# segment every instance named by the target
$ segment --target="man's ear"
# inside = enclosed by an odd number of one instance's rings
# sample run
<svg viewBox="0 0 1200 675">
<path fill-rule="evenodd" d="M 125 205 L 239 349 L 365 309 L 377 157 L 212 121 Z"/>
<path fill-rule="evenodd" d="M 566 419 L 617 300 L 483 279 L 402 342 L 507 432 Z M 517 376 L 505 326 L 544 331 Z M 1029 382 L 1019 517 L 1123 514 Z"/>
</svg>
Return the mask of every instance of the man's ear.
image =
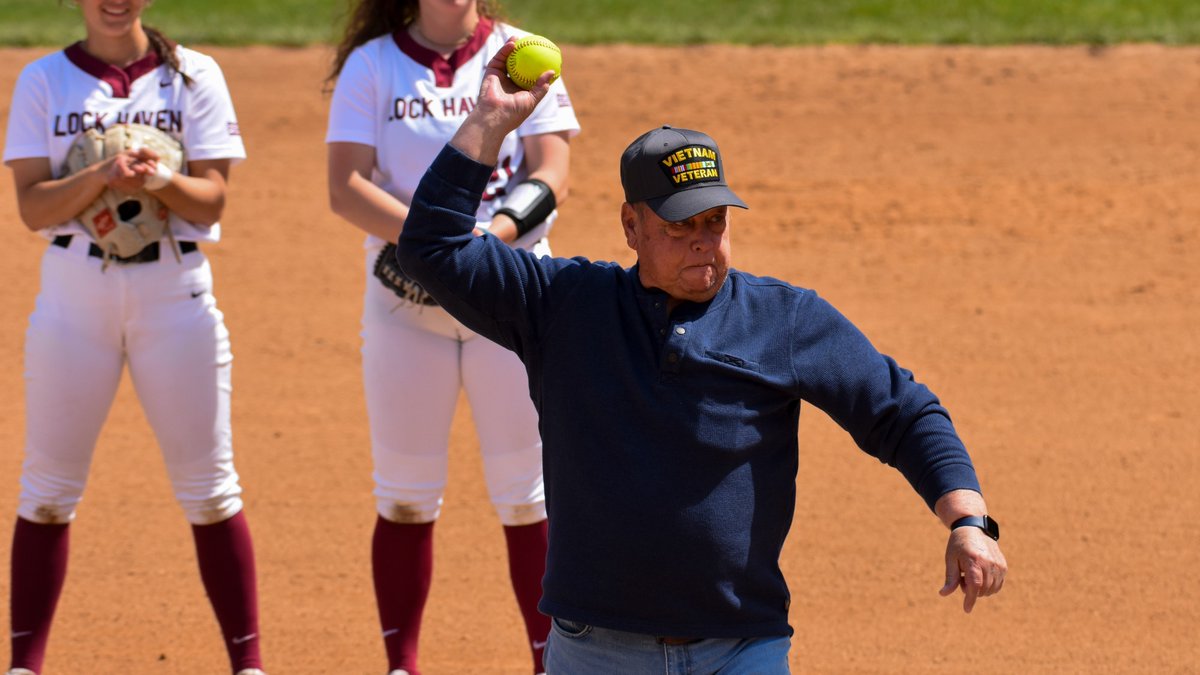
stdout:
<svg viewBox="0 0 1200 675">
<path fill-rule="evenodd" d="M 627 243 L 630 249 L 637 250 L 637 228 L 640 222 L 640 218 L 638 213 L 634 206 L 627 202 L 623 202 L 621 209 L 621 220 Z"/>
</svg>

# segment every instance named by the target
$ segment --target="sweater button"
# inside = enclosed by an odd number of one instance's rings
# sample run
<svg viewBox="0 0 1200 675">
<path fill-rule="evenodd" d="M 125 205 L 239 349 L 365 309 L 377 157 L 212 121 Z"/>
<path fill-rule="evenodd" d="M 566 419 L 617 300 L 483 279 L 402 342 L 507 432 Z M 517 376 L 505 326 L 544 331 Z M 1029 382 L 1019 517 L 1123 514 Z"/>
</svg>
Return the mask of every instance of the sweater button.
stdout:
<svg viewBox="0 0 1200 675">
<path fill-rule="evenodd" d="M 677 326 L 674 330 L 676 334 L 680 335 L 684 335 L 686 333 L 686 329 L 682 326 Z"/>
</svg>

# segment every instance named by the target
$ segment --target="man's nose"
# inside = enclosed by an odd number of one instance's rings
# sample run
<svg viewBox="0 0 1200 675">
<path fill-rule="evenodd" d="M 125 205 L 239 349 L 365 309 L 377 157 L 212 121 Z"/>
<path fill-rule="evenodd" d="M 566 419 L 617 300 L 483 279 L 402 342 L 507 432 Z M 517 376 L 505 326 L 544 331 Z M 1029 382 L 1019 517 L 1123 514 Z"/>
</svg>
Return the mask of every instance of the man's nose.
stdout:
<svg viewBox="0 0 1200 675">
<path fill-rule="evenodd" d="M 720 240 L 721 234 L 713 232 L 703 228 L 694 239 L 692 245 L 694 251 L 703 251 L 716 247 Z"/>
</svg>

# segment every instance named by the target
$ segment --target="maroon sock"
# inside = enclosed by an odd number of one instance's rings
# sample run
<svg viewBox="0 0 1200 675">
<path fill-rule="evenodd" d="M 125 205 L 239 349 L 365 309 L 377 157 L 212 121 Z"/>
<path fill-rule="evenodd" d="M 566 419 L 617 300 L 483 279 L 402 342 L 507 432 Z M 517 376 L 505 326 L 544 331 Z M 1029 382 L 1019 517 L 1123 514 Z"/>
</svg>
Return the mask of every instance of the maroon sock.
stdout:
<svg viewBox="0 0 1200 675">
<path fill-rule="evenodd" d="M 390 670 L 403 669 L 414 675 L 420 675 L 417 666 L 419 635 L 423 611 L 431 584 L 433 568 L 433 522 L 420 524 L 398 524 L 378 516 L 372 543 L 372 557 L 374 584 L 381 626 Z"/>
<path fill-rule="evenodd" d="M 66 577 L 69 549 L 69 524 L 38 524 L 17 517 L 11 553 L 11 594 L 10 599 L 12 666 L 42 672 L 48 638 L 55 610 Z"/>
<path fill-rule="evenodd" d="M 201 577 L 222 632 L 234 672 L 247 668 L 262 668 L 258 630 L 258 613 L 255 562 L 250 532 L 244 514 L 240 512 L 231 518 L 216 524 L 192 527 Z"/>
<path fill-rule="evenodd" d="M 504 527 L 512 584 L 525 625 L 532 652 L 535 673 L 544 673 L 543 652 L 550 629 L 550 619 L 538 611 L 537 607 L 542 595 L 542 579 L 544 574 L 547 549 L 547 520 L 529 525 Z"/>
</svg>

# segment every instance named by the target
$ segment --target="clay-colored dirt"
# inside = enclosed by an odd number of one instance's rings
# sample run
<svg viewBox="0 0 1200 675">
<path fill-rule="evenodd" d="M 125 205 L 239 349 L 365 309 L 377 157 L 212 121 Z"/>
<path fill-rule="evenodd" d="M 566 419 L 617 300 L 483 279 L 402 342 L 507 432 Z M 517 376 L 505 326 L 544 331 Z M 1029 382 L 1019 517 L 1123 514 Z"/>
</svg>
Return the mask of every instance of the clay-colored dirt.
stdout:
<svg viewBox="0 0 1200 675">
<path fill-rule="evenodd" d="M 939 598 L 945 532 L 896 473 L 858 452 L 846 435 L 812 407 L 803 415 L 797 516 L 782 562 L 793 591 L 793 669 L 808 673 L 1182 673 L 1200 670 L 1200 384 L 1200 50 L 1131 46 L 1105 50 L 1032 48 L 566 48 L 566 76 L 585 132 L 573 144 L 571 193 L 553 237 L 556 253 L 633 262 L 618 231 L 617 156 L 631 138 L 660 122 L 708 130 L 723 146 L 731 182 L 753 210 L 735 214 L 734 259 L 738 267 L 817 289 L 943 398 L 974 456 L 1012 568 L 1004 592 L 963 616 L 959 601 Z M 251 159 L 234 170 L 221 244 L 208 247 L 235 350 L 235 439 L 260 566 L 264 649 L 272 675 L 384 672 L 369 574 L 369 538 L 373 520 L 367 427 L 358 364 L 362 237 L 326 206 L 323 138 L 328 100 L 319 93 L 327 50 L 206 49 L 224 65 Z M 51 640 L 47 673 L 223 673 L 226 660 L 195 567 L 188 528 L 171 495 L 152 436 L 126 380 L 99 443 L 88 493 L 73 527 L 71 570 Z M 528 673 L 526 650 L 507 579 L 501 531 L 486 500 L 473 430 L 461 406 L 453 439 L 452 481 L 437 532 L 436 575 L 421 644 L 426 674 Z M 0 254 L 0 514 L 14 514 L 23 435 L 22 344 L 44 242 L 19 224 L 10 177 L 0 179 L 0 218 L 8 235 Z M 0 50 L 0 120 L 19 67 L 43 51 Z M 8 559 L 10 536 L 0 519 L 0 558 Z"/>
</svg>

